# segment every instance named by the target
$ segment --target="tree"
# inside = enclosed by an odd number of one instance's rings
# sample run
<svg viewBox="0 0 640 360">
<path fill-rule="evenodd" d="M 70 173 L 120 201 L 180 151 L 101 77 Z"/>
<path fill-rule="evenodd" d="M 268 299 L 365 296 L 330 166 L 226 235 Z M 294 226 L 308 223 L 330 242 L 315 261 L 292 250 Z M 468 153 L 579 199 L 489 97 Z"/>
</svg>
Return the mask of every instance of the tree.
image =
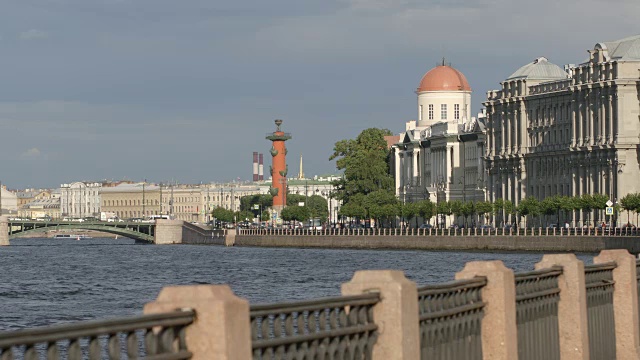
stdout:
<svg viewBox="0 0 640 360">
<path fill-rule="evenodd" d="M 448 216 L 452 214 L 452 211 L 449 202 L 444 201 L 440 201 L 442 202 L 437 203 L 436 207 L 438 216 L 439 215 Z M 445 216 L 443 223 L 442 221 L 443 224 L 440 223 L 440 219 L 439 218 L 437 226 L 440 227 L 441 225 L 445 225 L 443 226 L 446 227 L 446 218 Z"/>
<path fill-rule="evenodd" d="M 493 208 L 493 207 L 492 203 L 485 201 L 481 202 L 477 202 L 475 207 L 476 209 L 477 214 L 481 217 L 485 216 L 484 215 L 484 214 L 488 214 L 492 212 Z M 487 218 L 488 220 L 488 215 Z"/>
<path fill-rule="evenodd" d="M 307 221 L 310 217 L 310 212 L 309 208 L 305 207 L 297 206 L 287 206 L 282 210 L 281 215 L 282 219 L 286 221 L 296 221 L 303 222 Z"/>
<path fill-rule="evenodd" d="M 495 219 L 494 222 L 496 227 L 497 227 L 501 224 L 500 223 L 497 219 L 502 219 L 502 215 L 504 208 L 504 201 L 502 198 L 498 198 L 494 201 L 493 206 L 493 212 L 496 217 L 496 220 Z"/>
<path fill-rule="evenodd" d="M 563 196 L 559 198 L 560 210 L 564 211 L 565 215 L 565 218 L 569 217 L 569 213 L 574 210 L 576 206 L 575 203 L 576 202 L 574 197 L 568 196 Z"/>
<path fill-rule="evenodd" d="M 433 203 L 429 200 L 421 200 L 423 201 L 418 202 L 418 212 L 420 216 L 425 220 L 423 221 L 429 222 L 430 218 L 434 216 L 435 212 L 435 204 Z"/>
<path fill-rule="evenodd" d="M 509 200 L 505 200 L 503 201 L 503 205 L 505 216 L 506 217 L 507 217 L 510 219 L 511 214 L 515 214 L 516 209 L 513 203 Z"/>
<path fill-rule="evenodd" d="M 253 222 L 254 217 L 255 217 L 253 212 L 246 210 L 242 211 L 239 211 L 235 213 L 235 216 L 238 222 L 244 221 L 248 221 Z"/>
<path fill-rule="evenodd" d="M 344 170 L 343 178 L 333 183 L 336 190 L 335 199 L 342 200 L 344 204 L 348 203 L 351 197 L 359 193 L 366 195 L 378 190 L 393 190 L 394 180 L 389 171 L 389 151 L 384 136 L 392 135 L 391 131 L 384 129 L 370 128 L 362 131 L 355 139 L 341 140 L 335 143 L 333 153 L 328 160 L 336 159 L 336 166 L 338 170 Z"/>
<path fill-rule="evenodd" d="M 559 227 L 559 212 L 561 208 L 561 201 L 559 196 L 551 196 L 544 199 L 540 204 L 540 208 L 542 213 L 549 216 L 556 215 L 558 216 L 557 221 Z"/>
<path fill-rule="evenodd" d="M 309 208 L 310 212 L 310 216 L 313 218 L 317 218 L 326 219 L 328 216 L 328 204 L 326 199 L 319 195 L 310 195 L 305 203 L 305 207 Z"/>
<path fill-rule="evenodd" d="M 470 216 L 475 214 L 476 210 L 476 203 L 472 201 L 468 201 L 464 203 L 463 203 L 461 211 L 463 216 L 464 216 L 464 221 L 466 227 L 467 224 L 467 218 Z"/>
<path fill-rule="evenodd" d="M 606 202 L 609 201 L 609 197 L 606 195 L 597 193 L 592 195 L 592 198 L 593 208 L 597 210 L 601 210 L 600 214 L 603 214 L 602 213 L 606 208 L 607 207 Z M 595 213 L 594 216 L 595 218 Z"/>
<path fill-rule="evenodd" d="M 404 204 L 401 204 L 400 208 L 400 212 L 402 215 L 402 217 L 407 219 L 408 220 L 415 219 L 416 221 L 416 227 L 418 226 L 417 223 L 417 216 L 419 213 L 419 204 L 414 202 L 408 202 Z"/>
<path fill-rule="evenodd" d="M 536 198 L 532 197 L 527 197 L 520 202 L 517 208 L 518 212 L 521 216 L 526 216 L 530 215 L 535 218 L 540 214 L 540 204 Z"/>
<path fill-rule="evenodd" d="M 456 218 L 456 222 L 457 222 L 459 217 L 464 215 L 463 214 L 463 204 L 461 201 L 457 200 L 451 200 L 453 201 L 449 201 L 449 205 L 451 213 L 453 213 Z"/>
<path fill-rule="evenodd" d="M 628 224 L 630 224 L 630 212 L 633 211 L 635 212 L 639 207 L 640 209 L 640 194 L 636 193 L 632 193 L 634 194 L 628 194 L 624 196 L 624 197 L 620 199 L 620 204 L 622 208 L 626 211 L 627 211 L 628 219 Z"/>
<path fill-rule="evenodd" d="M 218 220 L 222 222 L 233 222 L 234 220 L 234 215 L 235 215 L 233 211 L 225 209 L 221 207 L 215 207 L 217 208 L 213 209 L 211 215 Z"/>
<path fill-rule="evenodd" d="M 380 189 L 370 193 L 364 197 L 362 204 L 371 218 L 375 218 L 378 224 L 381 219 L 387 220 L 391 217 L 398 215 L 398 208 L 399 202 L 394 193 L 389 190 Z"/>
<path fill-rule="evenodd" d="M 590 214 L 593 209 L 595 205 L 593 197 L 591 194 L 584 194 L 579 198 L 580 199 L 576 202 L 580 209 L 587 213 L 587 225 L 591 224 L 590 223 Z"/>
<path fill-rule="evenodd" d="M 342 216 L 359 219 L 365 218 L 367 213 L 363 203 L 365 196 L 362 194 L 357 194 L 352 196 L 349 202 L 344 204 L 340 207 L 339 214 Z"/>
</svg>

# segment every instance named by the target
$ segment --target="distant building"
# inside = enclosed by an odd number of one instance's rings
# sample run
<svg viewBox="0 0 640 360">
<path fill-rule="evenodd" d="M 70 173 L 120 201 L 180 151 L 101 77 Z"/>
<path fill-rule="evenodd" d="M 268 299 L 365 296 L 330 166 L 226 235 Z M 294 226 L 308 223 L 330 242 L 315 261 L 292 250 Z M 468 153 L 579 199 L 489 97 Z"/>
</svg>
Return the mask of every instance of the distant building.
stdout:
<svg viewBox="0 0 640 360">
<path fill-rule="evenodd" d="M 55 199 L 51 198 L 46 198 L 44 199 L 35 200 L 27 204 L 22 205 L 18 212 L 18 216 L 22 218 L 35 219 L 49 218 L 50 219 L 58 219 L 61 217 L 60 206 L 60 199 L 58 198 Z"/>
<path fill-rule="evenodd" d="M 405 131 L 397 137 L 385 137 L 387 143 L 396 142 L 391 145 L 392 155 L 392 169 L 395 179 L 396 194 L 402 202 L 413 202 L 429 198 L 433 202 L 454 200 L 469 201 L 483 201 L 485 197 L 483 187 L 485 181 L 484 172 L 484 165 L 481 157 L 484 152 L 485 135 L 484 114 L 480 113 L 477 118 L 471 116 L 471 89 L 464 74 L 443 62 L 443 65 L 436 66 L 424 75 L 416 92 L 418 103 L 418 121 L 413 120 L 406 123 Z"/>
<path fill-rule="evenodd" d="M 15 192 L 8 190 L 5 185 L 0 185 L 0 201 L 1 205 L 0 208 L 0 214 L 5 215 L 16 214 L 18 209 L 18 200 Z"/>
<path fill-rule="evenodd" d="M 161 200 L 161 187 L 155 184 L 137 183 L 122 183 L 115 186 L 102 187 L 100 192 L 101 212 L 108 213 L 113 213 L 121 219 L 138 218 L 144 218 L 150 215 L 158 215 L 166 213 L 161 211 L 160 198 Z"/>
<path fill-rule="evenodd" d="M 586 61 L 576 66 L 568 65 L 562 68 L 541 57 L 521 67 L 500 83 L 501 89 L 488 92 L 485 104 L 487 111 L 487 146 L 485 156 L 489 177 L 487 183 L 490 201 L 501 197 L 517 204 L 529 195 L 539 199 L 554 195 L 579 196 L 583 194 L 606 194 L 613 203 L 628 193 L 640 192 L 640 166 L 638 157 L 640 126 L 638 119 L 640 112 L 640 35 L 615 41 L 597 43 Z M 585 220 L 578 211 L 566 219 L 579 224 Z M 604 219 L 604 215 L 596 211 L 596 218 Z"/>
<path fill-rule="evenodd" d="M 74 218 L 95 217 L 99 217 L 101 210 L 101 203 L 100 192 L 103 186 L 103 182 L 86 182 L 83 181 L 60 185 L 60 211 L 62 217 Z"/>
</svg>

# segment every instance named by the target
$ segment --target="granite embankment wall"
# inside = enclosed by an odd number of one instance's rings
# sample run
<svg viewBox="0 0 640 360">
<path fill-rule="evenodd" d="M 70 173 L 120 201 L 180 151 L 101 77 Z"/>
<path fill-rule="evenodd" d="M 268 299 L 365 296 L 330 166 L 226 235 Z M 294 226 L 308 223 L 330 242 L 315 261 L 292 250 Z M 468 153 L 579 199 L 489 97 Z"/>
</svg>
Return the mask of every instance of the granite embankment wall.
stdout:
<svg viewBox="0 0 640 360">
<path fill-rule="evenodd" d="M 225 237 L 224 230 L 214 230 L 204 229 L 196 225 L 184 222 L 182 229 L 182 244 L 195 245 L 225 245 Z"/>
<path fill-rule="evenodd" d="M 243 235 L 236 235 L 234 246 L 274 247 L 331 248 L 384 249 L 455 250 L 512 251 L 578 252 L 597 252 L 607 249 L 625 249 L 632 253 L 640 253 L 640 237 L 573 236 L 511 236 L 505 235 L 463 236 L 425 236 L 397 235 L 391 236 L 369 235 L 353 235 L 347 236 L 325 235 Z"/>
</svg>

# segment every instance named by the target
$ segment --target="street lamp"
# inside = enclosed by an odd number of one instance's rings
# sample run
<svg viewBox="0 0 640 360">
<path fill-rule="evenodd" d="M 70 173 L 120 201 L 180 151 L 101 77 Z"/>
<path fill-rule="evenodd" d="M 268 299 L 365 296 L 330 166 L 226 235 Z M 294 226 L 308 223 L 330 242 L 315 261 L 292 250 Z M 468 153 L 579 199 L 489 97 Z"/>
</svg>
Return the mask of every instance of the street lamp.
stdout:
<svg viewBox="0 0 640 360">
<path fill-rule="evenodd" d="M 445 190 L 446 186 L 446 182 L 443 176 L 439 176 L 438 181 L 436 184 L 436 190 L 437 188 L 436 195 L 436 211 L 438 211 L 437 209 L 440 202 L 440 197 L 441 193 Z M 447 221 L 442 221 L 444 217 L 443 215 L 445 214 L 439 214 L 438 212 L 438 227 L 440 227 L 443 222 L 444 222 L 444 226 L 446 226 L 446 222 Z"/>
</svg>

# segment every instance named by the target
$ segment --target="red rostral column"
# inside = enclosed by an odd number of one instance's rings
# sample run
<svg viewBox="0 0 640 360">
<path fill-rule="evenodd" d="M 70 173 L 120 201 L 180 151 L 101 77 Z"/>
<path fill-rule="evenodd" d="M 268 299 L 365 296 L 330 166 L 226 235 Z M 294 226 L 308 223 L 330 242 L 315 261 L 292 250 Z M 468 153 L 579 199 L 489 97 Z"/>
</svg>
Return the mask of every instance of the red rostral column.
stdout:
<svg viewBox="0 0 640 360">
<path fill-rule="evenodd" d="M 291 139 L 291 134 L 281 131 L 280 127 L 283 121 L 278 118 L 275 122 L 277 127 L 276 131 L 266 136 L 267 139 L 272 141 L 272 147 L 270 151 L 272 156 L 272 164 L 271 168 L 272 184 L 270 190 L 271 195 L 273 195 L 273 209 L 279 212 L 286 204 L 286 184 L 288 168 L 286 164 L 286 158 L 287 150 L 284 142 Z"/>
</svg>

